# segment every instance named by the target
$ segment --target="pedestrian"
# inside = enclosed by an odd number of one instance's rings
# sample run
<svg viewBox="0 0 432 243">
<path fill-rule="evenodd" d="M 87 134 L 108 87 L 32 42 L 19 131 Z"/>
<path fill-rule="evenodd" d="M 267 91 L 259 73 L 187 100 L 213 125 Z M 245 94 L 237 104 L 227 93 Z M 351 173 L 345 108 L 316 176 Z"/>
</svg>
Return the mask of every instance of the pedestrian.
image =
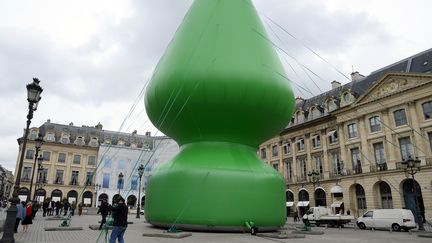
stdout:
<svg viewBox="0 0 432 243">
<path fill-rule="evenodd" d="M 80 217 L 82 215 L 83 207 L 82 203 L 79 203 L 78 208 L 78 213 Z"/>
<path fill-rule="evenodd" d="M 68 212 L 70 205 L 70 203 L 66 200 L 65 200 L 63 205 L 65 206 L 63 206 L 64 212 L 64 216 L 66 216 Z"/>
<path fill-rule="evenodd" d="M 32 202 L 30 201 L 28 201 L 25 210 L 25 216 L 23 221 L 22 219 L 23 231 L 26 232 L 28 231 L 28 225 L 31 224 L 32 224 L 32 219 L 33 209 Z"/>
<path fill-rule="evenodd" d="M 47 201 L 47 216 L 51 216 L 52 214 L 52 201 L 48 200 Z"/>
<path fill-rule="evenodd" d="M 61 202 L 59 201 L 58 200 L 55 204 L 56 217 L 57 216 L 59 216 L 59 214 L 61 206 Z"/>
<path fill-rule="evenodd" d="M 74 214 L 76 207 L 76 202 L 75 201 L 71 204 L 70 208 L 71 212 L 71 216 L 74 216 Z"/>
<path fill-rule="evenodd" d="M 32 204 L 32 218 L 33 220 L 35 216 L 36 218 L 36 214 L 38 210 L 38 203 L 35 201 L 33 201 Z"/>
<path fill-rule="evenodd" d="M 101 223 L 99 229 L 100 230 L 101 230 L 103 225 L 105 224 L 107 215 L 110 211 L 110 207 L 106 200 L 103 200 L 101 204 L 97 213 L 97 214 L 101 213 L 102 218 Z"/>
<path fill-rule="evenodd" d="M 25 217 L 25 211 L 23 203 L 25 202 L 19 202 L 21 203 L 17 203 L 16 208 L 17 206 L 17 211 L 16 220 L 15 224 L 14 231 L 16 234 L 18 231 L 19 224 Z"/>
<path fill-rule="evenodd" d="M 43 212 L 43 216 L 44 218 L 47 214 L 47 213 L 49 202 L 48 200 L 44 200 L 43 204 L 42 205 Z"/>
<path fill-rule="evenodd" d="M 55 209 L 55 201 L 51 200 L 51 209 L 50 213 L 51 211 L 50 216 L 53 216 Z"/>
<path fill-rule="evenodd" d="M 295 222 L 299 221 L 298 212 L 296 211 L 298 210 L 294 211 L 294 216 L 293 214 L 294 222 Z"/>
<path fill-rule="evenodd" d="M 118 243 L 124 243 L 124 241 L 123 237 L 127 228 L 127 224 L 128 208 L 125 204 L 125 202 L 124 198 L 120 197 L 118 200 L 118 204 L 113 206 L 112 211 L 112 215 L 114 220 L 113 223 L 113 227 L 109 243 L 115 243 L 118 238 Z"/>
</svg>

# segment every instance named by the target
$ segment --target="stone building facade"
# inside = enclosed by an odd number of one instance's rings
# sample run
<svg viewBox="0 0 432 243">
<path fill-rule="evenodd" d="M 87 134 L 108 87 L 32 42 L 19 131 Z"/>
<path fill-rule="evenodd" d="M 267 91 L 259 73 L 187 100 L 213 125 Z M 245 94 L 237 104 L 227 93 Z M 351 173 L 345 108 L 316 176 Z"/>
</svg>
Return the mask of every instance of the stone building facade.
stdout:
<svg viewBox="0 0 432 243">
<path fill-rule="evenodd" d="M 101 124 L 94 126 L 83 126 L 79 127 L 72 124 L 67 125 L 52 123 L 49 120 L 39 127 L 34 127 L 30 129 L 24 158 L 24 162 L 21 174 L 21 178 L 19 196 L 22 200 L 34 199 L 40 201 L 50 198 L 55 201 L 66 199 L 70 202 L 74 201 L 83 203 L 86 206 L 92 206 L 96 205 L 95 185 L 97 180 L 96 175 L 105 157 L 101 156 L 101 148 L 121 148 L 121 151 L 147 150 L 152 152 L 155 138 L 149 135 L 151 134 L 139 135 L 136 131 L 132 133 L 125 133 L 103 130 Z M 35 152 L 35 141 L 39 133 L 42 137 L 44 142 L 38 155 L 43 157 L 43 170 L 38 170 Z M 18 161 L 20 157 L 23 138 L 18 139 L 19 146 Z M 32 192 L 29 192 L 32 173 L 34 173 Z M 18 162 L 17 160 L 16 171 L 18 170 Z M 125 171 L 125 173 L 132 173 L 132 171 Z"/>
<path fill-rule="evenodd" d="M 286 193 L 288 213 L 296 211 L 302 215 L 309 206 L 322 206 L 331 207 L 335 213 L 350 213 L 357 217 L 370 209 L 387 208 L 408 208 L 427 218 L 432 218 L 432 60 L 432 49 L 423 52 L 376 71 L 365 77 L 356 72 L 352 74 L 352 82 L 342 85 L 334 80 L 332 90 L 308 99 L 296 98 L 296 110 L 290 123 L 281 133 L 261 145 L 258 153 L 262 159 L 279 171 L 285 177 L 287 188 Z M 401 166 L 401 161 L 418 158 L 421 162 L 421 170 L 415 174 L 415 181 L 410 177 Z M 312 171 L 318 172 L 317 181 L 313 182 Z M 416 210 L 415 194 L 420 210 Z"/>
</svg>

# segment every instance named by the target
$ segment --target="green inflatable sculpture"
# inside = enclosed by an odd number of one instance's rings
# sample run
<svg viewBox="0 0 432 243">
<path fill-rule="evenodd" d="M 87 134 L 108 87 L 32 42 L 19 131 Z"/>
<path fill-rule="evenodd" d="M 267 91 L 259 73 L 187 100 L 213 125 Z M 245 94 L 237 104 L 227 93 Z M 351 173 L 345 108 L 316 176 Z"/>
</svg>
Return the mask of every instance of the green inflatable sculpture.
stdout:
<svg viewBox="0 0 432 243">
<path fill-rule="evenodd" d="M 156 226 L 189 229 L 238 231 L 257 226 L 260 230 L 273 230 L 285 224 L 286 216 L 284 179 L 279 173 L 259 159 L 256 152 L 259 144 L 277 134 L 289 123 L 294 107 L 294 96 L 279 59 L 250 0 L 195 0 L 158 65 L 146 90 L 145 103 L 148 115 L 153 124 L 164 133 L 177 141 L 180 146 L 180 152 L 175 158 L 157 168 L 149 179 L 146 191 L 145 216 L 147 221 Z"/>
</svg>

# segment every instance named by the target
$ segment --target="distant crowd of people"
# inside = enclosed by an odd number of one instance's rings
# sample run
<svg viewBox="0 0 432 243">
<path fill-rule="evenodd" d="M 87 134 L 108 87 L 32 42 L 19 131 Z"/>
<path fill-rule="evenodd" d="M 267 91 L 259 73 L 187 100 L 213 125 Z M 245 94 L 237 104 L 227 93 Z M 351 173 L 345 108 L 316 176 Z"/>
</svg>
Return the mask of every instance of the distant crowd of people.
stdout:
<svg viewBox="0 0 432 243">
<path fill-rule="evenodd" d="M 54 201 L 48 198 L 47 200 L 44 200 L 42 204 L 35 201 L 22 201 L 16 205 L 17 207 L 17 212 L 15 226 L 15 233 L 18 233 L 18 229 L 20 222 L 23 227 L 23 232 L 27 232 L 29 227 L 33 222 L 33 220 L 39 210 L 42 209 L 42 217 L 51 216 L 62 216 L 60 215 L 66 216 L 69 212 L 71 216 L 74 216 L 77 206 L 76 202 L 70 203 L 66 198 L 61 201 Z M 81 217 L 82 211 L 83 206 L 80 202 L 78 205 L 78 213 Z"/>
</svg>

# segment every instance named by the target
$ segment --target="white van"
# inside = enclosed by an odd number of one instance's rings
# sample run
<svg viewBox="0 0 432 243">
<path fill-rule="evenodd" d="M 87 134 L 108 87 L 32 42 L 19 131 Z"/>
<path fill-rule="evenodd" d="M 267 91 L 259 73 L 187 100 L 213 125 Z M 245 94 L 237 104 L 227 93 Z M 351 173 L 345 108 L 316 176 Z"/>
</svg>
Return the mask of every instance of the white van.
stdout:
<svg viewBox="0 0 432 243">
<path fill-rule="evenodd" d="M 403 229 L 407 231 L 416 227 L 414 216 L 410 210 L 406 209 L 375 209 L 366 212 L 365 214 L 357 219 L 357 225 L 360 229 L 373 228 L 385 228 L 390 229 L 390 228 L 394 231 L 399 231 Z"/>
</svg>

